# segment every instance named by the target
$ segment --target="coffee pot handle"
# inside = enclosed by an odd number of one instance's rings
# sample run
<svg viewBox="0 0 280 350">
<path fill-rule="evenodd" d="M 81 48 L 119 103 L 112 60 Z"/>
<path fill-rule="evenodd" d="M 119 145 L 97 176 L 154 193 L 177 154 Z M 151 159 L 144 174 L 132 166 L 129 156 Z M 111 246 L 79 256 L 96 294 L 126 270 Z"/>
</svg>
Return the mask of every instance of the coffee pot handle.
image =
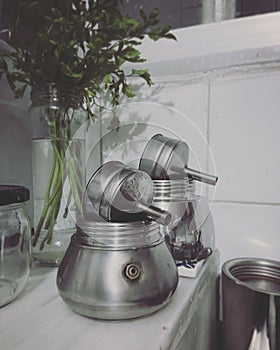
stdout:
<svg viewBox="0 0 280 350">
<path fill-rule="evenodd" d="M 138 209 L 142 210 L 147 216 L 149 218 L 161 224 L 162 225 L 167 226 L 170 222 L 172 218 L 172 214 L 167 211 L 161 209 L 157 207 L 141 202 L 140 201 L 137 205 Z"/>
<path fill-rule="evenodd" d="M 216 185 L 218 178 L 217 176 L 202 172 L 186 167 L 184 169 L 184 173 L 188 178 L 202 182 L 212 185 Z"/>
</svg>

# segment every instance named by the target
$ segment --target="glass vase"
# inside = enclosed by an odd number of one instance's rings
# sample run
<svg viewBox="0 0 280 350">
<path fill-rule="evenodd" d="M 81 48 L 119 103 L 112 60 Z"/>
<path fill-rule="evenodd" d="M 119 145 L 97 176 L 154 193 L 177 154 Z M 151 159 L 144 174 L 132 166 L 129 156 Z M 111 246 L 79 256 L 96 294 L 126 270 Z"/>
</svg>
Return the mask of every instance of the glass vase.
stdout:
<svg viewBox="0 0 280 350">
<path fill-rule="evenodd" d="M 76 221 L 82 210 L 81 204 L 85 178 L 84 153 L 84 136 L 81 130 L 83 125 L 87 119 L 87 114 L 82 107 L 82 99 L 80 93 L 71 87 L 54 84 L 47 84 L 32 87 L 32 106 L 30 111 L 32 130 L 32 163 L 33 185 L 34 225 L 34 231 L 32 240 L 33 246 L 33 257 L 36 262 L 43 265 L 58 266 L 63 257 L 69 243 L 71 235 L 75 232 Z"/>
</svg>

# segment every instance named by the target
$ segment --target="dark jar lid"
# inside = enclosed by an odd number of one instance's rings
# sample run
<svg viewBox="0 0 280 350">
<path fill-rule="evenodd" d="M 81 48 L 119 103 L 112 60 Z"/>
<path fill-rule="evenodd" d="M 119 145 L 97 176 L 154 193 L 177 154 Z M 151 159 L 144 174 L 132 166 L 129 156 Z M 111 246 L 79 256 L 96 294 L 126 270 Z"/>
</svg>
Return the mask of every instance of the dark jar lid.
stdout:
<svg viewBox="0 0 280 350">
<path fill-rule="evenodd" d="M 0 185 L 0 206 L 5 205 L 11 204 L 24 202 L 28 201 L 30 197 L 30 193 L 28 189 L 22 186 L 16 185 Z"/>
</svg>

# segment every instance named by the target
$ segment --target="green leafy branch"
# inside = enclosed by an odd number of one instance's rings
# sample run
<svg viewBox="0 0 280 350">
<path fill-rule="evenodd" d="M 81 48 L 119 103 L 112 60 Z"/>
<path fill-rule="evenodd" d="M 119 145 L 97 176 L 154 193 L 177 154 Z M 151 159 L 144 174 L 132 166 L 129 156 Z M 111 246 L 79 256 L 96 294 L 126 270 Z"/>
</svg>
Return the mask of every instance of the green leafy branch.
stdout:
<svg viewBox="0 0 280 350">
<path fill-rule="evenodd" d="M 97 93 L 104 89 L 110 93 L 113 105 L 117 105 L 120 96 L 134 97 L 127 79 L 132 76 L 142 78 L 148 85 L 152 84 L 150 73 L 146 70 L 132 69 L 130 73 L 125 73 L 122 67 L 125 62 L 141 63 L 145 61 L 140 52 L 137 48 L 146 36 L 153 40 L 157 40 L 161 38 L 175 39 L 168 26 L 160 26 L 158 17 L 159 11 L 155 8 L 148 14 L 140 7 L 140 21 L 122 13 L 123 0 L 51 0 L 47 1 L 43 0 L 25 1 L 20 3 L 16 19 L 9 28 L 11 33 L 8 43 L 11 47 L 11 51 L 0 51 L 0 74 L 6 74 L 10 86 L 17 98 L 23 96 L 27 86 L 32 86 L 37 83 L 47 83 L 54 82 L 74 86 L 79 88 L 89 110 L 94 103 Z"/>
</svg>

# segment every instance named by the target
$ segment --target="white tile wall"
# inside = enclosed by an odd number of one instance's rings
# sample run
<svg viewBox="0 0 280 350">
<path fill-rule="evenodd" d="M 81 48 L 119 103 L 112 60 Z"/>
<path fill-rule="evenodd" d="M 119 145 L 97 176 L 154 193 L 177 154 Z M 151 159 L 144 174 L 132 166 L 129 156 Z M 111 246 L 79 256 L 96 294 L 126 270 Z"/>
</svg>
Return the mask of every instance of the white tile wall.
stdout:
<svg viewBox="0 0 280 350">
<path fill-rule="evenodd" d="M 280 124 L 279 112 L 280 108 L 280 100 L 278 94 L 280 86 L 280 72 L 261 73 L 254 75 L 245 75 L 237 77 L 231 77 L 222 81 L 213 80 L 211 84 L 209 134 L 210 146 L 213 152 L 219 177 L 215 198 L 219 202 L 213 205 L 213 213 L 216 226 L 216 241 L 221 254 L 221 263 L 229 258 L 243 256 L 251 256 L 280 259 L 280 236 L 279 232 L 280 222 L 280 140 L 279 136 Z"/>
<path fill-rule="evenodd" d="M 215 203 L 212 207 L 212 212 L 214 219 L 216 231 L 216 240 L 217 246 L 220 252 L 220 260 L 223 262 L 231 258 L 240 257 L 256 257 L 280 260 L 280 206 L 258 205 L 235 204 L 225 203 Z"/>
<path fill-rule="evenodd" d="M 220 179 L 216 194 L 216 200 L 227 200 L 247 202 L 280 203 L 280 139 L 279 135 L 280 125 L 280 120 L 279 116 L 280 106 L 279 92 L 280 88 L 280 72 L 261 74 L 255 76 L 245 75 L 241 77 L 212 83 L 211 88 L 210 117 L 210 146 L 214 155 L 218 172 Z"/>
<path fill-rule="evenodd" d="M 216 238 L 217 246 L 221 253 L 221 263 L 230 258 L 244 256 L 253 256 L 280 259 L 280 234 L 278 234 L 280 223 L 280 187 L 279 183 L 280 173 L 280 120 L 279 116 L 280 102 L 278 95 L 280 88 L 280 71 L 266 72 L 260 70 L 260 72 L 229 75 L 221 80 L 216 74 L 208 75 L 208 82 L 173 85 L 169 81 L 160 93 L 158 102 L 171 105 L 175 108 L 178 114 L 186 115 L 191 121 L 186 122 L 182 119 L 172 118 L 152 112 L 152 120 L 159 125 L 175 132 L 186 140 L 192 149 L 199 150 L 196 154 L 200 160 L 200 168 L 207 170 L 211 173 L 216 173 L 219 177 L 218 185 L 214 188 L 209 187 L 209 201 L 215 200 L 212 210 L 216 229 Z M 192 120 L 195 124 L 209 142 L 209 148 L 204 146 L 204 142 L 190 127 Z M 208 164 L 204 166 L 203 160 L 208 151 Z M 197 168 L 197 163 L 191 165 Z"/>
<path fill-rule="evenodd" d="M 15 100 L 13 94 L 9 88 L 4 78 L 0 82 L 0 162 L 0 183 L 5 183 L 25 185 L 30 188 L 31 180 L 31 144 L 27 105 L 26 104 L 26 100 L 22 99 Z"/>
<path fill-rule="evenodd" d="M 1 79 L 0 84 L 0 184 L 15 184 L 22 185 L 30 189 L 32 195 L 31 155 L 31 144 L 30 131 L 28 117 L 28 104 L 27 99 L 21 99 L 15 100 L 12 92 L 8 87 L 7 82 L 3 79 Z M 32 203 L 29 201 L 27 208 L 29 214 L 32 218 L 33 214 Z"/>
<path fill-rule="evenodd" d="M 172 86 L 166 85 L 162 91 L 158 103 L 165 105 L 170 105 L 173 111 L 169 118 L 163 119 L 162 120 L 161 115 L 154 115 L 151 120 L 160 125 L 173 132 L 186 142 L 188 143 L 190 150 L 189 165 L 196 168 L 205 169 L 207 165 L 206 158 L 208 147 L 207 139 L 208 115 L 208 83 L 195 83 L 188 85 L 176 84 Z"/>
<path fill-rule="evenodd" d="M 166 135 L 170 132 L 170 137 L 181 139 L 187 143 L 189 147 L 189 166 L 199 170 L 206 171 L 207 165 L 208 142 L 207 141 L 208 115 L 208 111 L 207 107 L 208 103 L 208 85 L 205 81 L 200 83 L 184 84 L 180 83 L 174 84 L 166 84 L 162 90 L 158 100 L 158 104 L 170 106 L 168 118 L 164 118 L 160 113 L 155 113 L 151 115 L 151 122 L 159 126 L 164 127 Z M 206 187 L 200 186 L 198 191 L 203 191 Z"/>
</svg>

